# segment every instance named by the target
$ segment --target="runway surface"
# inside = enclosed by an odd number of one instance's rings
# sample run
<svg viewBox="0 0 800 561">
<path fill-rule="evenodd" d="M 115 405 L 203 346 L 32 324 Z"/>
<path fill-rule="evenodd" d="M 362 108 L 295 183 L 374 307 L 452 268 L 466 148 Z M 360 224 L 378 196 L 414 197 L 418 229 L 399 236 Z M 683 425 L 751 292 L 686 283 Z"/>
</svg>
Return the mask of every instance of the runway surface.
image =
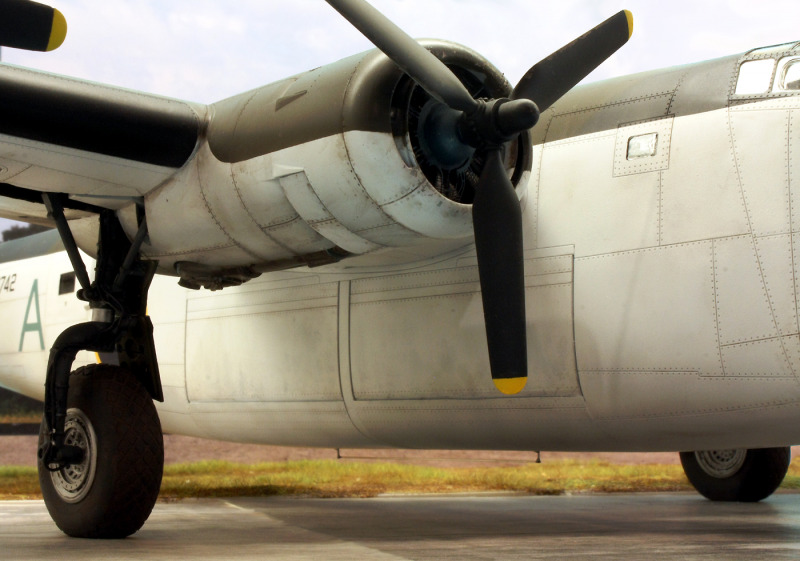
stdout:
<svg viewBox="0 0 800 561">
<path fill-rule="evenodd" d="M 778 494 L 759 504 L 732 504 L 712 503 L 692 494 L 667 493 L 541 497 L 502 495 L 384 497 L 369 499 L 246 498 L 159 503 L 145 527 L 133 537 L 118 542 L 68 539 L 54 527 L 41 501 L 0 501 L 0 558 L 7 560 L 36 560 L 56 557 L 89 560 L 274 560 L 419 560 L 590 559 L 595 560 L 796 559 L 800 553 L 800 494 Z"/>
</svg>

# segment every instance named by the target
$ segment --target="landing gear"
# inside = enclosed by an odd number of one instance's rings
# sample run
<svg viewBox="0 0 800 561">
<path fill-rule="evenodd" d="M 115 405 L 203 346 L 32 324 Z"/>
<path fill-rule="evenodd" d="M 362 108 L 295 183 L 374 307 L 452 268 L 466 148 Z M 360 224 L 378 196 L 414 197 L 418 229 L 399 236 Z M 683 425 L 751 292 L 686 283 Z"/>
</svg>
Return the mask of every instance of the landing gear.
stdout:
<svg viewBox="0 0 800 561">
<path fill-rule="evenodd" d="M 153 400 L 163 401 L 151 323 L 146 314 L 148 290 L 156 269 L 156 263 L 140 260 L 139 250 L 148 233 L 143 208 L 138 208 L 139 230 L 132 243 L 128 240 L 114 212 L 98 208 L 100 225 L 95 280 L 91 282 L 63 213 L 64 196 L 43 194 L 49 217 L 55 221 L 81 287 L 77 297 L 89 303 L 95 320 L 69 327 L 56 339 L 50 352 L 45 385 L 45 409 L 38 451 L 39 480 L 46 505 L 57 526 L 70 536 L 94 538 L 122 538 L 136 532 L 148 517 L 158 496 L 163 468 L 163 441 L 160 424 Z M 117 364 L 90 365 L 70 373 L 75 356 L 82 350 L 103 353 Z"/>
<path fill-rule="evenodd" d="M 69 536 L 88 538 L 123 538 L 136 532 L 146 521 L 158 497 L 164 461 L 161 427 L 152 399 L 133 375 L 119 367 L 106 365 L 91 365 L 77 370 L 71 375 L 65 429 L 65 443 L 81 450 L 83 459 L 78 463 L 48 467 L 41 458 L 38 463 L 40 485 L 46 506 L 57 526 Z M 45 440 L 47 433 L 47 424 L 43 422 L 40 440 Z"/>
<path fill-rule="evenodd" d="M 757 502 L 771 495 L 781 483 L 788 470 L 791 454 L 790 447 L 775 448 L 722 450 L 687 452 L 681 452 L 680 457 L 684 470 L 689 480 L 698 492 L 710 500 L 721 501 Z"/>
</svg>

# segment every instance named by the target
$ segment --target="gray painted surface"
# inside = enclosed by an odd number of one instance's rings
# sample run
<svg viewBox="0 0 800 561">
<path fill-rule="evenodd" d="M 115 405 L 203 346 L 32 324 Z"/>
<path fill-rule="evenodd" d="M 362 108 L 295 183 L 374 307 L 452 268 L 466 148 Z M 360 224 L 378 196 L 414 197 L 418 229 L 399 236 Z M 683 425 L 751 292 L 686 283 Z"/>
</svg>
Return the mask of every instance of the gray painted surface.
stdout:
<svg viewBox="0 0 800 561">
<path fill-rule="evenodd" d="M 691 494 L 639 494 L 538 497 L 503 495 L 400 497 L 352 500 L 264 498 L 187 501 L 158 505 L 149 521 L 135 537 L 120 541 L 91 541 L 66 538 L 53 526 L 41 501 L 0 502 L 0 541 L 4 559 L 25 560 L 49 558 L 55 552 L 64 557 L 86 560 L 226 559 L 293 560 L 309 559 L 342 560 L 456 559 L 460 560 L 545 559 L 683 560 L 706 559 L 795 559 L 800 546 L 800 494 L 779 494 L 759 504 L 715 504 Z"/>
</svg>

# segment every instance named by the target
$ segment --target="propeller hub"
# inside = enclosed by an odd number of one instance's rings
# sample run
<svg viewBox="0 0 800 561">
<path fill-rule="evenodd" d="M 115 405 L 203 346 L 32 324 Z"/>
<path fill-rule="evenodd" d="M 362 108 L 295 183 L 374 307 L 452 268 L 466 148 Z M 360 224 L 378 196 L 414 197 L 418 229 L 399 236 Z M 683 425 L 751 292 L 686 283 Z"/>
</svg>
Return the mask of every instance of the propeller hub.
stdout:
<svg viewBox="0 0 800 561">
<path fill-rule="evenodd" d="M 468 113 L 463 113 L 458 125 L 460 138 L 471 146 L 499 147 L 523 132 L 531 128 L 538 122 L 539 114 L 538 108 L 534 102 L 528 99 L 510 100 L 506 98 L 500 98 L 487 101 L 479 100 L 476 109 Z"/>
<path fill-rule="evenodd" d="M 539 119 L 540 114 L 539 109 L 535 102 L 525 98 L 516 100 L 501 100 L 496 104 L 493 112 L 496 126 L 499 132 L 508 140 L 523 132 L 535 126 Z"/>
<path fill-rule="evenodd" d="M 421 146 L 431 163 L 444 170 L 461 169 L 468 165 L 475 151 L 475 147 L 464 142 L 459 135 L 458 124 L 463 112 L 451 108 L 435 100 L 430 100 L 423 108 L 420 116 L 418 128 L 418 136 Z"/>
</svg>

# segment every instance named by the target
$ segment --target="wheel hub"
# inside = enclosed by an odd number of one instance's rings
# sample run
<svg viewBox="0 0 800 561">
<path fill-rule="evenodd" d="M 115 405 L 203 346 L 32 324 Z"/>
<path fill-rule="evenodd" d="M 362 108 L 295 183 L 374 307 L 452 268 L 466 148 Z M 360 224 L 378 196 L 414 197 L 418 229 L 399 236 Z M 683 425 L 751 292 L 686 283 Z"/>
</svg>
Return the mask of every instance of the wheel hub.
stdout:
<svg viewBox="0 0 800 561">
<path fill-rule="evenodd" d="M 92 424 L 83 412 L 78 409 L 72 408 L 67 411 L 67 417 L 65 423 L 65 445 L 74 446 L 83 451 L 83 458 L 81 462 L 67 465 L 50 473 L 54 488 L 65 502 L 76 503 L 85 498 L 92 486 L 94 479 L 97 460 L 96 436 Z"/>
<path fill-rule="evenodd" d="M 699 451 L 695 452 L 695 456 L 699 465 L 706 474 L 713 477 L 721 479 L 730 477 L 738 472 L 744 463 L 747 453 L 747 449 L 731 449 L 727 450 L 717 450 Z"/>
</svg>

